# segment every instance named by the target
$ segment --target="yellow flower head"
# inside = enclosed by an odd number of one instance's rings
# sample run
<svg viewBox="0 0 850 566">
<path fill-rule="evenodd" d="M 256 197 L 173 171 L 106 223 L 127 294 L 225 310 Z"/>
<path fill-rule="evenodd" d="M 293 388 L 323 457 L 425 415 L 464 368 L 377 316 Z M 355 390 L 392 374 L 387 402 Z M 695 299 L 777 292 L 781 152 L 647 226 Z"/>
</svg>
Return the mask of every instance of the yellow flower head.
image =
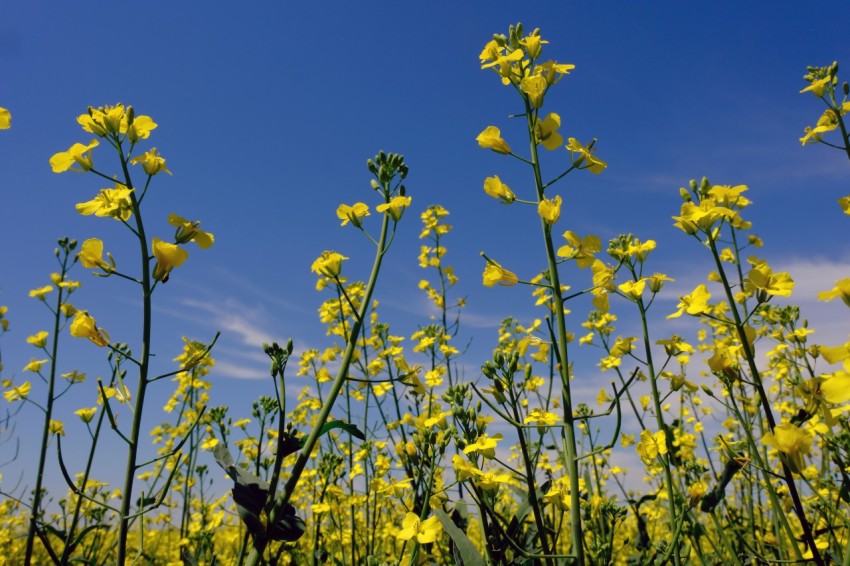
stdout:
<svg viewBox="0 0 850 566">
<path fill-rule="evenodd" d="M 667 453 L 666 435 L 665 431 L 660 430 L 654 434 L 647 430 L 643 430 L 640 436 L 641 439 L 636 448 L 637 452 L 645 464 L 649 465 L 652 464 L 656 457 Z"/>
<path fill-rule="evenodd" d="M 489 126 L 477 136 L 476 140 L 481 147 L 490 149 L 498 153 L 507 154 L 511 154 L 511 149 L 505 140 L 500 137 L 500 129 L 494 126 Z"/>
<path fill-rule="evenodd" d="M 834 288 L 828 291 L 820 292 L 818 295 L 818 300 L 827 302 L 839 297 L 850 308 L 850 278 L 845 278 L 835 282 L 836 283 Z"/>
<path fill-rule="evenodd" d="M 569 138 L 566 148 L 571 152 L 574 166 L 589 170 L 591 173 L 598 174 L 607 169 L 607 164 L 593 155 L 593 143 L 586 146 L 574 138 Z"/>
<path fill-rule="evenodd" d="M 13 402 L 17 400 L 26 398 L 29 394 L 31 390 L 31 384 L 28 380 L 19 386 L 13 387 L 4 392 L 4 398 L 9 402 Z"/>
<path fill-rule="evenodd" d="M 516 274 L 504 268 L 496 262 L 488 259 L 483 274 L 483 285 L 487 287 L 492 287 L 498 284 L 502 286 L 514 286 L 518 281 Z"/>
<path fill-rule="evenodd" d="M 476 440 L 476 442 L 468 445 L 463 450 L 464 454 L 468 454 L 476 451 L 486 458 L 491 459 L 495 457 L 495 449 L 499 441 L 503 438 L 501 434 L 496 434 L 491 437 L 486 434 L 481 434 Z"/>
<path fill-rule="evenodd" d="M 147 175 L 152 176 L 157 174 L 160 172 L 165 172 L 172 176 L 172 172 L 165 167 L 166 161 L 158 152 L 156 148 L 152 148 L 143 154 L 132 159 L 131 163 L 135 165 L 141 163 L 143 169 Z"/>
<path fill-rule="evenodd" d="M 363 217 L 370 216 L 369 207 L 364 203 L 358 202 L 352 205 L 341 204 L 337 209 L 336 213 L 341 222 L 341 226 L 344 226 L 350 222 L 354 226 L 361 229 Z"/>
<path fill-rule="evenodd" d="M 76 143 L 71 146 L 68 151 L 55 153 L 50 159 L 50 163 L 53 173 L 59 173 L 67 171 L 87 172 L 93 168 L 92 155 L 92 149 L 100 144 L 95 138 L 87 145 Z"/>
<path fill-rule="evenodd" d="M 813 437 L 812 433 L 804 429 L 798 427 L 790 423 L 783 423 L 776 426 L 772 433 L 765 434 L 763 438 L 763 442 L 779 451 L 783 459 L 788 465 L 794 473 L 801 473 L 805 466 L 803 458 L 811 451 L 813 441 Z"/>
<path fill-rule="evenodd" d="M 549 113 L 544 120 L 535 120 L 535 136 L 537 144 L 541 144 L 548 150 L 554 150 L 560 147 L 563 143 L 563 137 L 557 131 L 560 126 L 561 122 L 560 116 L 555 113 Z"/>
<path fill-rule="evenodd" d="M 498 176 L 484 178 L 484 190 L 487 195 L 500 200 L 504 204 L 512 204 L 516 199 L 515 195 L 507 185 L 503 183 Z"/>
<path fill-rule="evenodd" d="M 343 260 L 350 259 L 334 251 L 326 251 L 313 262 L 311 267 L 311 271 L 321 276 L 334 279 L 340 275 Z"/>
<path fill-rule="evenodd" d="M 157 238 L 153 238 L 152 245 L 153 254 L 157 261 L 154 267 L 153 274 L 155 280 L 165 283 L 168 281 L 171 271 L 176 267 L 182 265 L 188 256 L 188 252 L 177 245 L 165 242 Z"/>
<path fill-rule="evenodd" d="M 46 346 L 48 336 L 50 335 L 45 331 L 41 331 L 31 336 L 26 339 L 27 343 L 31 344 L 37 348 L 42 348 Z"/>
<path fill-rule="evenodd" d="M 108 333 L 97 326 L 94 318 L 89 315 L 86 311 L 77 311 L 70 327 L 70 334 L 75 337 L 87 338 L 100 347 L 108 346 L 110 339 Z"/>
<path fill-rule="evenodd" d="M 568 244 L 563 246 L 558 249 L 557 254 L 561 258 L 574 259 L 580 268 L 584 268 L 592 266 L 595 260 L 594 254 L 600 252 L 602 248 L 601 240 L 598 236 L 592 235 L 585 236 L 582 240 L 575 232 L 567 231 L 562 236 L 567 240 Z"/>
<path fill-rule="evenodd" d="M 407 512 L 402 524 L 402 528 L 396 535 L 399 540 L 409 540 L 415 537 L 420 544 L 427 544 L 435 541 L 442 530 L 442 526 L 437 516 L 432 516 L 424 521 L 420 521 L 419 516 L 411 512 Z"/>
<path fill-rule="evenodd" d="M 38 360 L 34 359 L 36 358 L 31 358 L 30 362 L 23 368 L 23 372 L 31 372 L 36 373 L 40 372 L 42 366 L 48 362 L 48 359 Z"/>
<path fill-rule="evenodd" d="M 545 223 L 551 225 L 556 223 L 560 216 L 562 200 L 561 195 L 556 195 L 552 200 L 544 198 L 538 203 L 538 212 Z"/>
<path fill-rule="evenodd" d="M 103 259 L 103 243 L 100 239 L 94 238 L 89 238 L 82 245 L 81 250 L 78 254 L 79 259 L 84 268 L 99 268 L 106 272 L 110 272 L 114 270 L 114 263 L 111 264 Z M 111 260 L 111 255 L 107 255 Z"/>
<path fill-rule="evenodd" d="M 47 285 L 40 288 L 34 289 L 29 291 L 29 297 L 33 298 L 37 298 L 39 300 L 44 301 L 47 293 L 51 293 L 54 289 L 52 285 Z"/>
<path fill-rule="evenodd" d="M 74 412 L 84 423 L 89 423 L 93 418 L 97 411 L 97 407 L 92 407 L 90 408 L 83 408 L 78 410 Z"/>
<path fill-rule="evenodd" d="M 540 74 L 534 74 L 523 78 L 520 84 L 521 91 L 527 95 L 529 102 L 533 108 L 540 108 L 543 103 L 544 96 L 549 86 L 546 77 Z"/>
<path fill-rule="evenodd" d="M 705 284 L 700 284 L 691 294 L 680 297 L 680 301 L 677 306 L 678 311 L 672 314 L 667 316 L 667 319 L 680 317 L 685 312 L 694 316 L 699 315 L 706 311 L 708 307 L 708 301 L 711 295 Z"/>
<path fill-rule="evenodd" d="M 9 110 L 0 107 L 0 129 L 9 129 L 11 126 L 11 115 Z"/>
<path fill-rule="evenodd" d="M 122 185 L 116 183 L 115 187 L 111 189 L 102 189 L 94 199 L 83 203 L 76 204 L 76 210 L 83 215 L 94 215 L 100 217 L 111 217 L 117 220 L 127 221 L 131 216 L 133 212 L 132 200 L 130 195 L 135 189 L 129 189 Z"/>
<path fill-rule="evenodd" d="M 388 214 L 390 218 L 397 222 L 399 221 L 405 209 L 409 207 L 412 201 L 412 197 L 408 196 L 395 196 L 387 203 L 376 206 L 376 211 L 379 212 Z"/>
<path fill-rule="evenodd" d="M 200 221 L 191 222 L 173 213 L 168 216 L 168 223 L 177 228 L 174 241 L 178 244 L 183 244 L 192 241 L 196 243 L 201 249 L 207 249 L 213 245 L 214 241 L 214 234 L 199 230 Z"/>
</svg>

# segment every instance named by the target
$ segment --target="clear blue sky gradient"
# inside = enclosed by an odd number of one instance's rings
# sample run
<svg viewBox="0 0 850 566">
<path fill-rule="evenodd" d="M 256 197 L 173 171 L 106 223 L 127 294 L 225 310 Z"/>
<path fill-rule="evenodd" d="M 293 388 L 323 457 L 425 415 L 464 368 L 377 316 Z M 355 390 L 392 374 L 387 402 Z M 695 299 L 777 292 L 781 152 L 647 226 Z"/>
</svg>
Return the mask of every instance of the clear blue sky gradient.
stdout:
<svg viewBox="0 0 850 566">
<path fill-rule="evenodd" d="M 229 404 L 234 418 L 249 416 L 251 400 L 272 391 L 259 342 L 293 337 L 299 350 L 328 344 L 315 312 L 324 295 L 316 294 L 309 264 L 326 248 L 349 255 L 348 276 L 366 278 L 372 255 L 370 244 L 350 227 L 340 228 L 334 211 L 339 203 L 375 202 L 364 161 L 381 149 L 404 154 L 411 171 L 407 184 L 413 203 L 390 253 L 376 295 L 396 334 L 410 335 L 431 311 L 416 282 L 425 274 L 417 265 L 419 213 L 433 203 L 452 211 L 448 263 L 454 265 L 470 305 L 459 342 L 473 345 L 463 360 L 470 380 L 495 343 L 497 322 L 511 313 L 527 321 L 536 314 L 526 288 L 483 289 L 481 250 L 528 279 L 545 264 L 534 209 L 499 205 L 482 192 L 483 177 L 498 174 L 520 197 L 532 195 L 527 169 L 516 161 L 479 148 L 474 138 L 487 125 L 497 125 L 519 153 L 526 147 L 522 124 L 506 117 L 521 110 L 518 99 L 492 72 L 479 70 L 478 54 L 491 36 L 517 21 L 542 28 L 546 56 L 577 68 L 548 94 L 545 109 L 562 115 L 562 134 L 586 141 L 597 137 L 598 155 L 610 165 L 602 175 L 570 174 L 555 190 L 565 198 L 559 229 L 611 238 L 625 231 L 660 242 L 650 267 L 678 279 L 657 309 L 658 320 L 674 310 L 676 294 L 689 292 L 711 268 L 699 245 L 671 226 L 679 207 L 678 187 L 706 175 L 715 184 L 748 184 L 754 205 L 746 215 L 767 246 L 758 253 L 799 280 L 796 301 L 809 306 L 825 330 L 816 337 L 832 343 L 847 338 L 846 312 L 841 305 L 816 305 L 815 295 L 850 273 L 846 219 L 835 202 L 848 192 L 850 165 L 841 153 L 824 147 L 801 147 L 798 139 L 824 109 L 811 94 L 799 94 L 806 65 L 826 65 L 837 59 L 850 69 L 847 30 L 850 8 L 846 3 L 513 2 L 345 3 L 57 3 L 15 2 L 5 7 L 0 25 L 0 105 L 13 113 L 12 129 L 0 133 L 0 304 L 8 305 L 11 330 L 1 341 L 5 377 L 19 382 L 34 377 L 19 371 L 36 352 L 24 338 L 50 326 L 49 313 L 26 293 L 47 283 L 57 237 L 102 238 L 122 265 L 135 265 L 131 235 L 113 220 L 79 216 L 73 208 L 107 185 L 91 175 L 51 173 L 49 156 L 90 138 L 74 121 L 90 105 L 128 103 L 160 124 L 145 147 L 157 146 L 175 175 L 156 177 L 144 206 L 149 233 L 166 239 L 173 234 L 165 219 L 172 212 L 197 220 L 217 237 L 211 250 L 189 247 L 190 257 L 156 293 L 155 349 L 160 370 L 168 371 L 185 335 L 202 341 L 224 332 L 214 354 L 212 405 Z M 140 297 L 127 281 L 95 279 L 79 267 L 73 275 L 84 283 L 71 302 L 90 311 L 115 339 L 132 343 L 138 335 Z M 94 377 L 107 373 L 101 350 L 66 335 L 61 349 L 61 370 L 85 370 L 91 379 L 61 400 L 58 410 L 71 438 L 83 432 L 72 411 L 95 403 Z M 2 471 L 8 479 L 35 463 L 36 413 L 29 406 L 18 416 L 16 433 L 25 444 L 16 464 Z M 166 419 L 158 410 L 172 388 L 165 381 L 153 388 L 151 425 Z M 566 151 L 545 154 L 547 177 L 560 174 L 568 157 Z M 683 322 L 658 327 L 660 335 L 682 330 Z M 104 148 L 98 148 L 96 164 L 113 159 Z M 579 309 L 571 323 L 576 332 L 585 312 Z M 587 284 L 587 274 L 576 274 L 577 289 Z M 593 372 L 595 352 L 586 364 Z"/>
</svg>

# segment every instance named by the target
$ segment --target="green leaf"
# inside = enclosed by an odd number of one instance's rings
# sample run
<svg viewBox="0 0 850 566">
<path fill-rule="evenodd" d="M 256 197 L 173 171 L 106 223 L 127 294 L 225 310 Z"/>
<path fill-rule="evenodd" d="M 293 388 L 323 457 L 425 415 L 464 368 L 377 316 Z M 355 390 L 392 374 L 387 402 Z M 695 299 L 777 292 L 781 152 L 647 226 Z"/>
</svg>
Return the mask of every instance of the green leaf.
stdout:
<svg viewBox="0 0 850 566">
<path fill-rule="evenodd" d="M 460 557 L 461 561 L 460 566 L 486 566 L 486 562 L 481 556 L 467 535 L 456 526 L 445 512 L 436 508 L 433 512 L 437 516 L 446 532 L 451 538 Z"/>
<path fill-rule="evenodd" d="M 346 431 L 353 436 L 363 441 L 367 440 L 365 434 L 354 425 L 340 420 L 333 421 L 327 422 L 320 428 L 318 437 L 320 437 L 332 430 L 340 428 Z M 300 438 L 301 448 L 306 444 L 306 437 Z"/>
</svg>

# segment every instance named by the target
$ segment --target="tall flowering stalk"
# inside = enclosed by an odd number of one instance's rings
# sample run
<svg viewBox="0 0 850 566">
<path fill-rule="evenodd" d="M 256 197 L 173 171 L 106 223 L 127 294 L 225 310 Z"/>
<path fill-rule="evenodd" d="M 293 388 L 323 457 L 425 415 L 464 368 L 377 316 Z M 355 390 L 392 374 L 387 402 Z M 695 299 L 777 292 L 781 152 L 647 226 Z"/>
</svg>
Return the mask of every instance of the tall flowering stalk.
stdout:
<svg viewBox="0 0 850 566">
<path fill-rule="evenodd" d="M 383 202 L 376 206 L 376 212 L 383 213 L 379 236 L 375 239 L 363 228 L 363 218 L 369 215 L 368 208 L 363 202 L 351 206 L 343 205 L 337 210 L 343 225 L 350 224 L 361 231 L 375 244 L 376 250 L 371 273 L 362 298 L 356 303 L 346 294 L 342 272 L 343 261 L 349 259 L 338 252 L 326 251 L 312 264 L 312 271 L 319 276 L 318 290 L 331 284 L 352 309 L 353 317 L 350 323 L 350 329 L 345 337 L 346 343 L 337 374 L 329 390 L 312 430 L 302 444 L 302 448 L 287 480 L 279 494 L 271 492 L 275 499 L 268 510 L 268 525 L 276 525 L 279 517 L 290 513 L 290 501 L 319 440 L 327 431 L 324 427 L 348 377 L 349 370 L 372 302 L 372 297 L 384 257 L 392 243 L 398 223 L 411 202 L 403 182 L 409 172 L 402 155 L 381 152 L 375 158 L 367 160 L 367 165 L 374 178 L 371 182 L 372 187 L 380 196 Z M 269 540 L 267 532 L 252 533 L 253 545 L 246 561 L 250 566 L 260 563 Z"/>
<path fill-rule="evenodd" d="M 558 129 L 562 120 L 557 113 L 540 114 L 549 90 L 573 69 L 574 65 L 541 60 L 543 45 L 549 42 L 542 39 L 537 29 L 524 36 L 522 25 L 510 26 L 508 35 L 496 35 L 485 47 L 480 56 L 482 68 L 493 69 L 500 77 L 503 84 L 512 87 L 522 100 L 530 151 L 528 159 L 515 154 L 496 126 L 488 126 L 477 138 L 479 145 L 500 154 L 513 156 L 530 167 L 534 185 L 534 200 L 522 200 L 496 176 L 487 178 L 484 184 L 484 192 L 506 204 L 518 203 L 533 205 L 538 210 L 547 262 L 544 286 L 550 291 L 550 305 L 554 322 L 552 339 L 558 377 L 560 381 L 563 416 L 562 436 L 564 465 L 569 478 L 570 506 L 571 551 L 580 566 L 585 563 L 582 523 L 576 431 L 577 421 L 573 408 L 574 404 L 570 381 L 570 362 L 567 343 L 570 339 L 565 320 L 565 303 L 552 231 L 561 214 L 562 196 L 553 194 L 552 185 L 575 169 L 586 169 L 599 174 L 607 165 L 593 155 L 594 141 L 586 145 L 571 137 L 566 145 Z M 539 152 L 540 145 L 548 150 L 567 149 L 572 164 L 550 181 L 544 181 Z M 519 277 L 488 257 L 484 275 L 484 285 L 491 286 L 497 284 L 508 286 L 517 284 Z M 547 530 L 538 528 L 542 549 L 548 549 Z M 530 497 L 534 499 L 533 469 L 528 474 Z"/>
<path fill-rule="evenodd" d="M 148 139 L 157 125 L 149 116 L 136 115 L 132 107 L 117 104 L 88 110 L 76 119 L 83 130 L 95 136 L 88 144 L 75 143 L 66 151 L 57 153 L 50 158 L 51 169 L 57 173 L 73 171 L 93 174 L 109 181 L 113 186 L 102 190 L 90 201 L 77 204 L 77 211 L 84 215 L 112 218 L 127 228 L 136 238 L 139 248 L 139 276 L 132 276 L 121 272 L 111 254 L 103 257 L 104 242 L 91 238 L 83 243 L 79 256 L 82 265 L 102 277 L 117 276 L 137 284 L 142 298 L 141 353 L 138 358 L 113 346 L 109 336 L 86 311 L 79 311 L 70 327 L 72 336 L 87 338 L 100 347 L 107 347 L 137 366 L 139 375 L 134 391 L 121 382 L 113 393 L 124 404 L 134 399 L 132 424 L 128 434 L 118 433 L 127 445 L 127 457 L 120 510 L 117 549 L 117 563 L 123 564 L 128 554 L 127 540 L 131 522 L 144 512 L 144 507 L 133 512 L 134 484 L 139 467 L 138 456 L 147 388 L 150 383 L 167 375 L 151 377 L 152 294 L 157 286 L 168 281 L 173 270 L 182 265 L 189 255 L 182 246 L 193 240 L 200 248 L 207 248 L 213 244 L 213 236 L 199 229 L 199 222 L 189 222 L 173 213 L 167 220 L 176 229 L 173 243 L 155 237 L 149 243 L 141 212 L 141 205 L 146 196 L 153 177 L 163 172 L 170 174 L 164 158 L 153 148 L 134 157 L 138 142 Z M 93 154 L 102 141 L 113 148 L 118 158 L 120 171 L 112 176 L 95 166 Z M 141 188 L 135 185 L 130 171 L 135 165 L 139 167 L 145 180 Z M 108 392 L 101 387 L 101 394 L 113 428 L 118 429 L 110 408 Z"/>
</svg>

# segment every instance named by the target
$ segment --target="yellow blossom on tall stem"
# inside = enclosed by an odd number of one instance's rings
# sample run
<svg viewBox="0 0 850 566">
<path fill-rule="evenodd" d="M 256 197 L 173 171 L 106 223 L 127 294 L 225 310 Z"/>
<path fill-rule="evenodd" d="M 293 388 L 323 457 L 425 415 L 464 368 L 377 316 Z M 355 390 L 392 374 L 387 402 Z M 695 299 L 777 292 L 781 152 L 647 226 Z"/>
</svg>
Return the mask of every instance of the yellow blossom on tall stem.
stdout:
<svg viewBox="0 0 850 566">
<path fill-rule="evenodd" d="M 11 126 L 11 115 L 8 109 L 0 107 L 0 129 L 9 129 Z"/>
<path fill-rule="evenodd" d="M 493 176 L 485 178 L 484 185 L 484 189 L 485 193 L 494 198 L 498 199 L 505 204 L 511 204 L 516 200 L 516 196 L 507 185 L 502 182 L 498 176 Z"/>
<path fill-rule="evenodd" d="M 174 268 L 182 265 L 188 256 L 188 252 L 177 245 L 162 241 L 158 238 L 153 238 L 152 243 L 152 249 L 154 257 L 157 261 L 154 267 L 153 274 L 154 279 L 165 283 L 169 280 L 170 273 Z"/>
<path fill-rule="evenodd" d="M 76 204 L 76 210 L 83 215 L 94 215 L 100 217 L 111 217 L 117 220 L 126 221 L 132 216 L 133 210 L 132 201 L 130 196 L 134 189 L 130 189 L 116 182 L 115 188 L 109 189 L 102 189 L 95 198 L 89 201 Z"/>
<path fill-rule="evenodd" d="M 337 209 L 336 213 L 338 218 L 342 221 L 340 226 L 344 226 L 350 222 L 353 225 L 359 229 L 362 225 L 362 219 L 365 217 L 370 215 L 368 205 L 362 202 L 358 202 L 352 205 L 341 204 Z"/>
<path fill-rule="evenodd" d="M 49 160 L 53 173 L 61 173 L 69 170 L 79 172 L 84 172 L 89 171 L 93 168 L 92 155 L 92 149 L 100 144 L 95 138 L 87 146 L 77 142 L 71 146 L 68 151 L 55 153 Z"/>
<path fill-rule="evenodd" d="M 214 241 L 214 235 L 199 228 L 201 222 L 197 221 L 192 222 L 185 219 L 173 213 L 168 216 L 168 223 L 177 228 L 174 241 L 178 244 L 183 244 L 191 241 L 195 243 L 202 249 L 207 249 L 213 245 Z"/>
<path fill-rule="evenodd" d="M 409 207 L 412 201 L 412 197 L 408 196 L 396 196 L 391 198 L 389 202 L 381 204 L 375 207 L 377 212 L 385 213 L 393 220 L 397 222 L 401 219 L 405 209 Z"/>
<path fill-rule="evenodd" d="M 490 149 L 498 153 L 507 154 L 511 154 L 511 149 L 505 140 L 501 138 L 500 129 L 494 126 L 489 126 L 477 136 L 476 140 L 481 147 Z"/>
<path fill-rule="evenodd" d="M 785 461 L 793 472 L 800 474 L 805 466 L 803 458 L 811 451 L 813 441 L 813 437 L 812 433 L 793 424 L 789 423 L 783 423 L 776 426 L 772 432 L 766 433 L 763 438 L 763 442 L 779 451 L 783 456 Z"/>
<path fill-rule="evenodd" d="M 340 275 L 343 260 L 350 259 L 336 252 L 332 251 L 326 251 L 313 262 L 311 267 L 311 271 L 319 275 L 333 279 Z"/>
<path fill-rule="evenodd" d="M 640 437 L 641 439 L 636 448 L 638 454 L 646 465 L 652 464 L 656 457 L 667 453 L 666 434 L 664 430 L 660 430 L 656 433 L 652 433 L 647 430 L 642 430 Z"/>
<path fill-rule="evenodd" d="M 409 540 L 415 538 L 419 544 L 427 544 L 436 541 L 437 537 L 442 532 L 442 526 L 437 516 L 433 516 L 421 522 L 419 516 L 411 512 L 407 512 L 402 524 L 402 528 L 396 536 L 400 540 Z"/>
<path fill-rule="evenodd" d="M 108 345 L 110 340 L 108 333 L 97 326 L 94 318 L 89 315 L 86 311 L 77 311 L 70 327 L 70 334 L 75 337 L 87 338 L 98 346 L 103 347 Z"/>
<path fill-rule="evenodd" d="M 31 383 L 27 381 L 18 386 L 14 386 L 4 392 L 4 398 L 9 402 L 13 402 L 17 400 L 27 398 L 31 390 Z"/>
<path fill-rule="evenodd" d="M 136 157 L 131 160 L 131 164 L 137 164 L 141 163 L 143 169 L 147 175 L 152 176 L 162 172 L 172 175 L 172 172 L 165 167 L 166 161 L 158 152 L 156 148 L 152 148 L 143 154 Z"/>
<path fill-rule="evenodd" d="M 818 300 L 827 302 L 839 297 L 850 308 L 850 278 L 845 278 L 835 282 L 835 286 L 831 290 L 818 293 Z"/>
<path fill-rule="evenodd" d="M 562 200 L 561 195 L 557 195 L 552 199 L 548 199 L 544 197 L 538 204 L 538 212 L 540 216 L 547 224 L 551 225 L 557 222 L 560 216 Z"/>
<path fill-rule="evenodd" d="M 46 295 L 54 290 L 53 285 L 44 285 L 46 286 L 29 291 L 29 297 L 44 301 L 46 297 Z"/>
<path fill-rule="evenodd" d="M 110 272 L 114 270 L 114 264 L 111 264 L 103 259 L 103 243 L 100 239 L 94 238 L 89 238 L 82 245 L 81 250 L 77 255 L 84 268 L 99 268 L 106 272 Z"/>
<path fill-rule="evenodd" d="M 498 263 L 488 258 L 483 274 L 483 285 L 487 287 L 492 287 L 497 284 L 503 286 L 512 286 L 518 284 L 518 279 L 516 274 L 504 268 Z"/>
</svg>

